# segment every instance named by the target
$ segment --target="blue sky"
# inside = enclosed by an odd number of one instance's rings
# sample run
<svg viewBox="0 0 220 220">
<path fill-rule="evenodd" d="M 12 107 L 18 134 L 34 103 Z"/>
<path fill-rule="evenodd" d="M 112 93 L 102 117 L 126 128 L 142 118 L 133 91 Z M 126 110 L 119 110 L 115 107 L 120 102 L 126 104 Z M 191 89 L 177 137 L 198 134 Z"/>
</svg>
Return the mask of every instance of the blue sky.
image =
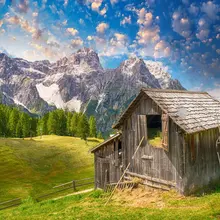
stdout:
<svg viewBox="0 0 220 220">
<path fill-rule="evenodd" d="M 137 56 L 144 59 L 149 59 L 163 62 L 164 67 L 168 68 L 169 73 L 175 78 L 179 79 L 184 86 L 188 89 L 199 90 L 211 90 L 215 93 L 220 93 L 220 1 L 160 0 L 75 0 L 59 0 L 55 1 L 43 0 L 36 1 L 22 0 L 0 0 L 0 49 L 6 51 L 13 56 L 17 57 L 21 57 L 31 61 L 38 60 L 47 59 L 51 61 L 55 61 L 74 52 L 83 46 L 90 47 L 97 51 L 103 66 L 107 68 L 112 68 L 116 67 L 124 60 L 131 56 Z"/>
</svg>

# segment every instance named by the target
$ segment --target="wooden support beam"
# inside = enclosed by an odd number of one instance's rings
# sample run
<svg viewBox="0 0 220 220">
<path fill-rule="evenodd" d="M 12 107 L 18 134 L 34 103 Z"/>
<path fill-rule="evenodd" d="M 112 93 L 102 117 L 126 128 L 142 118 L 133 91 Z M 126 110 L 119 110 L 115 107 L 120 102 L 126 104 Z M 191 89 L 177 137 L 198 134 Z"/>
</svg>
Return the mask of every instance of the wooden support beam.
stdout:
<svg viewBox="0 0 220 220">
<path fill-rule="evenodd" d="M 128 175 L 136 177 L 150 181 L 158 183 L 165 185 L 176 187 L 176 183 L 160 179 L 151 177 L 150 176 L 142 175 L 134 173 L 127 171 L 126 170 L 126 174 L 128 174 Z"/>
</svg>

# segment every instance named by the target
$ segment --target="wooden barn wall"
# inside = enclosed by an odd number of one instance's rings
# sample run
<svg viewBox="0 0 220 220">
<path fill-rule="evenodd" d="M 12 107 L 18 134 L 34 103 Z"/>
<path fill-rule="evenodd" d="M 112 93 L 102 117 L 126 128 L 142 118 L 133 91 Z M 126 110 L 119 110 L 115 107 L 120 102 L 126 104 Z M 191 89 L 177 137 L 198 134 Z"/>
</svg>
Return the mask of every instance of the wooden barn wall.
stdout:
<svg viewBox="0 0 220 220">
<path fill-rule="evenodd" d="M 113 183 L 118 181 L 120 177 L 121 173 L 120 167 L 121 163 L 121 159 L 118 156 L 118 138 L 101 147 L 96 151 L 95 152 L 95 178 L 95 186 L 99 188 L 103 188 L 105 183 L 105 175 L 104 173 L 107 168 L 108 171 L 108 178 L 107 183 Z M 115 148 L 114 145 L 114 141 L 115 143 Z"/>
<path fill-rule="evenodd" d="M 185 162 L 184 167 L 185 165 L 185 170 L 184 185 L 186 193 L 190 193 L 199 188 L 210 183 L 220 182 L 220 164 L 218 159 L 216 145 L 216 141 L 219 136 L 219 132 L 218 129 L 213 129 L 191 135 L 185 136 Z"/>
<path fill-rule="evenodd" d="M 161 111 L 159 107 L 149 98 L 142 98 L 130 117 L 125 120 L 122 126 L 122 135 L 123 157 L 123 162 L 124 168 L 131 160 L 131 165 L 128 171 L 135 173 L 152 177 L 173 182 L 175 182 L 177 186 L 176 187 L 181 191 L 183 187 L 182 181 L 183 175 L 183 168 L 182 164 L 183 158 L 183 144 L 184 140 L 181 132 L 176 125 L 171 119 L 169 122 L 169 150 L 168 152 L 161 148 L 156 148 L 152 147 L 148 144 L 147 137 L 147 126 L 146 115 L 161 115 Z M 140 148 L 135 157 L 134 160 L 131 159 L 135 150 L 143 136 L 145 136 L 145 141 L 142 147 Z M 153 159 L 146 159 L 146 156 L 151 156 L 149 157 Z M 141 158 L 145 155 L 145 159 Z"/>
</svg>

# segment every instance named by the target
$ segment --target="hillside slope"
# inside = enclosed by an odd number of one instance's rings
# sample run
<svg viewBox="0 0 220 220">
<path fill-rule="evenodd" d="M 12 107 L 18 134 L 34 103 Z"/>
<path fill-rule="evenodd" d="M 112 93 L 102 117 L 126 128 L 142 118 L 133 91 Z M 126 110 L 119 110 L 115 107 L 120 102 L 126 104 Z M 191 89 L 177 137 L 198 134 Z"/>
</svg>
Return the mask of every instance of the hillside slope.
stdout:
<svg viewBox="0 0 220 220">
<path fill-rule="evenodd" d="M 88 145 L 82 140 L 78 138 L 54 136 L 43 136 L 42 140 L 38 137 L 32 140 L 28 139 L 24 140 L 18 139 L 0 139 L 0 159 L 1 157 L 0 166 L 0 201 L 12 199 L 19 197 L 24 198 L 31 196 L 41 195 L 47 193 L 53 186 L 70 181 L 74 179 L 80 179 L 88 177 L 93 177 L 93 156 L 87 151 L 92 147 L 98 144 L 100 140 L 94 139 L 88 139 Z"/>
</svg>

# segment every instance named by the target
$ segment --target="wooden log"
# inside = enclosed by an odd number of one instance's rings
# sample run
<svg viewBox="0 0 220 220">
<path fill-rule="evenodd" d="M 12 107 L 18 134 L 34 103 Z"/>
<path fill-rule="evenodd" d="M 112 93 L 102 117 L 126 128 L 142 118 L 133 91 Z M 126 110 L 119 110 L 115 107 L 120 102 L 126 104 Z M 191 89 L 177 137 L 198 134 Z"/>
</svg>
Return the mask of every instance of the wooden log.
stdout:
<svg viewBox="0 0 220 220">
<path fill-rule="evenodd" d="M 160 183 L 164 185 L 166 185 L 175 187 L 176 185 L 175 183 L 168 181 L 156 178 L 150 177 L 151 176 L 142 175 L 134 173 L 127 171 L 126 170 L 126 174 L 137 177 L 139 178 L 148 180 L 153 182 Z"/>
</svg>

